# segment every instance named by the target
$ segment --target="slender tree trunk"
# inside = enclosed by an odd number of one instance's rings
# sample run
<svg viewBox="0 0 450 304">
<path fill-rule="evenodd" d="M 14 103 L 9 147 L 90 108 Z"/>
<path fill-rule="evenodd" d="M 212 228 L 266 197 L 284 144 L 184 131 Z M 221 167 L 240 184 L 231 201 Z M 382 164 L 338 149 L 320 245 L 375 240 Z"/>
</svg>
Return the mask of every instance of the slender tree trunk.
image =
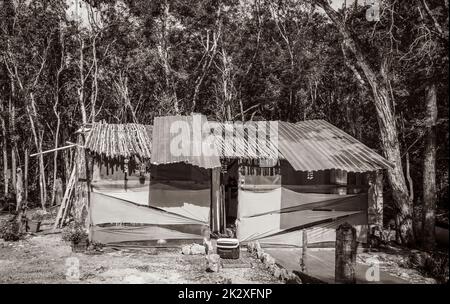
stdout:
<svg viewBox="0 0 450 304">
<path fill-rule="evenodd" d="M 11 170 L 12 184 L 15 191 L 17 191 L 16 187 L 17 177 L 15 173 L 16 173 L 17 163 L 16 155 L 15 151 L 17 151 L 17 141 L 15 137 L 14 135 L 14 137 L 10 137 L 11 139 L 11 153 L 10 151 L 11 159 Z M 11 80 L 11 95 L 9 99 L 9 112 L 10 116 L 9 125 L 10 134 L 15 135 L 15 118 L 16 114 L 15 107 L 13 100 L 14 92 L 14 85 Z"/>
<path fill-rule="evenodd" d="M 161 27 L 160 40 L 157 47 L 160 58 L 162 62 L 164 72 L 165 80 L 165 91 L 166 97 L 170 98 L 173 103 L 175 115 L 180 113 L 179 102 L 176 93 L 174 85 L 170 66 L 169 62 L 168 41 L 168 31 L 169 9 L 169 2 L 166 0 L 164 0 L 162 10 L 161 23 Z"/>
<path fill-rule="evenodd" d="M 24 199 L 26 203 L 28 200 L 28 176 L 29 158 L 29 152 L 28 148 L 25 148 L 24 151 L 24 173 L 23 171 L 24 179 Z"/>
<path fill-rule="evenodd" d="M 6 123 L 5 119 L 3 115 L 0 115 L 2 131 L 2 143 L 1 141 L 2 146 L 3 166 L 3 171 L 4 191 L 4 195 L 7 196 L 9 191 L 8 178 L 8 159 L 7 142 Z M 4 101 L 0 100 L 0 112 L 4 113 L 4 107 L 3 102 Z"/>
<path fill-rule="evenodd" d="M 58 164 L 57 159 L 58 161 L 58 152 L 57 150 L 54 152 L 53 165 L 53 184 L 52 188 L 51 205 L 53 206 L 55 202 L 56 186 L 57 180 Z M 55 135 L 55 141 L 54 148 L 57 149 L 58 147 L 59 143 L 58 139 L 59 137 L 60 123 L 60 114 L 55 109 L 55 114 L 57 118 L 57 125 Z"/>
<path fill-rule="evenodd" d="M 47 200 L 47 185 L 45 171 L 44 155 L 42 153 L 43 131 L 41 131 L 41 133 L 39 137 L 39 145 L 38 150 L 40 154 L 39 155 L 39 171 L 40 175 L 41 195 L 41 206 L 44 211 L 46 210 L 45 207 Z"/>
<path fill-rule="evenodd" d="M 56 77 L 56 83 L 55 102 L 53 106 L 53 112 L 57 120 L 57 123 L 54 142 L 54 148 L 57 149 L 58 147 L 59 143 L 60 123 L 61 125 L 60 113 L 58 110 L 60 99 L 60 75 L 63 70 L 64 66 L 62 61 L 64 60 L 63 53 L 61 53 L 60 62 L 60 66 L 58 69 Z M 53 181 L 51 201 L 51 206 L 55 205 L 55 199 L 57 187 L 57 182 L 58 162 L 58 151 L 56 150 L 54 153 L 53 164 Z"/>
<path fill-rule="evenodd" d="M 80 86 L 78 89 L 79 101 L 83 127 L 84 127 L 87 122 L 87 117 L 85 104 L 84 95 L 84 90 L 85 84 L 84 86 L 85 81 L 84 77 L 84 55 L 83 51 L 84 47 L 84 41 L 82 37 L 80 35 L 80 51 L 79 68 Z"/>
<path fill-rule="evenodd" d="M 15 185 L 16 193 L 16 211 L 18 212 L 21 210 L 22 204 L 24 200 L 24 196 L 23 195 L 24 191 L 23 186 L 23 174 L 21 169 L 19 168 L 17 169 L 16 178 L 16 187 Z"/>
<path fill-rule="evenodd" d="M 64 179 L 66 184 L 66 186 L 70 178 L 72 165 L 71 158 L 71 154 L 70 150 L 67 149 L 62 151 L 63 155 L 64 165 L 64 172 L 65 174 Z"/>
<path fill-rule="evenodd" d="M 215 58 L 217 51 L 218 41 L 221 35 L 221 28 L 222 30 L 221 21 L 221 5 L 219 2 L 218 4 L 215 17 L 216 17 L 215 24 L 212 33 L 212 39 L 210 40 L 209 30 L 207 31 L 206 40 L 205 52 L 204 57 L 204 61 L 202 66 L 202 70 L 200 74 L 197 78 L 195 82 L 192 103 L 191 111 L 194 112 L 196 108 L 197 101 L 201 86 Z"/>
<path fill-rule="evenodd" d="M 374 104 L 376 109 L 380 133 L 381 143 L 385 156 L 395 167 L 388 169 L 387 176 L 391 186 L 396 214 L 396 219 L 401 242 L 410 245 L 414 243 L 414 238 L 412 220 L 412 202 L 409 198 L 408 190 L 403 170 L 395 116 L 388 88 L 383 79 L 387 79 L 386 70 L 382 70 L 378 73 L 371 67 L 360 47 L 352 37 L 351 32 L 343 21 L 343 17 L 331 7 L 327 0 L 314 0 L 318 5 L 323 8 L 332 21 L 336 26 L 343 38 L 343 46 L 350 51 L 355 58 L 358 66 L 362 71 L 372 91 Z"/>
<path fill-rule="evenodd" d="M 426 249 L 431 250 L 435 247 L 435 213 L 437 197 L 436 182 L 436 132 L 437 114 L 436 87 L 434 83 L 428 86 L 426 90 L 426 110 L 427 120 L 426 129 L 425 150 L 423 160 L 423 208 L 422 212 L 423 218 L 423 233 L 423 245 Z"/>
<path fill-rule="evenodd" d="M 92 49 L 93 61 L 94 68 L 93 73 L 92 87 L 91 98 L 91 122 L 95 124 L 96 112 L 96 103 L 98 95 L 98 64 L 96 48 L 96 42 L 95 38 L 94 38 L 92 46 L 93 50 Z"/>
<path fill-rule="evenodd" d="M 41 205 L 42 209 L 45 210 L 45 206 L 47 198 L 47 194 L 45 172 L 45 167 L 44 160 L 42 152 L 42 141 L 43 137 L 42 133 L 38 132 L 35 123 L 36 112 L 34 96 L 32 92 L 30 95 L 30 104 L 26 106 L 27 114 L 29 119 L 32 132 L 34 140 L 34 143 L 38 154 L 39 172 L 40 195 Z M 31 106 L 32 109 L 30 110 L 30 106 Z"/>
</svg>

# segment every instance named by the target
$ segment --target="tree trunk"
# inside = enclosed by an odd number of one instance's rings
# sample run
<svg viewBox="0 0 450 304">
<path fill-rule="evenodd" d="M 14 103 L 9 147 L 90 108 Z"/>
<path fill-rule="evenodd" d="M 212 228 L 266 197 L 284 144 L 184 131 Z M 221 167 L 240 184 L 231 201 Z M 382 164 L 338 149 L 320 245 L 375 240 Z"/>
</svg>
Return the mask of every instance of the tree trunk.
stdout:
<svg viewBox="0 0 450 304">
<path fill-rule="evenodd" d="M 380 170 L 376 170 L 378 171 L 371 172 L 369 176 L 368 202 L 368 225 L 376 227 L 377 231 L 382 231 L 383 227 L 383 172 Z"/>
<path fill-rule="evenodd" d="M 62 63 L 58 71 L 56 77 L 56 85 L 55 102 L 53 106 L 53 112 L 57 120 L 57 123 L 54 142 L 54 148 L 57 149 L 59 144 L 59 137 L 61 120 L 60 117 L 60 112 L 58 111 L 58 107 L 60 99 L 60 75 L 63 69 Z M 53 183 L 51 201 L 51 206 L 55 205 L 55 198 L 57 187 L 58 157 L 58 152 L 56 149 L 54 153 L 53 164 Z"/>
<path fill-rule="evenodd" d="M 2 145 L 3 165 L 3 174 L 4 188 L 4 192 L 5 198 L 8 194 L 9 190 L 8 181 L 9 181 L 8 174 L 8 159 L 6 129 L 6 123 L 3 114 L 4 108 L 3 101 L 0 101 L 0 111 L 2 115 L 0 115 L 2 131 Z"/>
<path fill-rule="evenodd" d="M 93 73 L 91 99 L 91 122 L 95 124 L 96 112 L 96 103 L 98 95 L 98 64 L 96 46 L 96 37 L 93 38 L 92 48 L 93 64 L 94 68 Z"/>
<path fill-rule="evenodd" d="M 197 103 L 198 96 L 200 91 L 200 88 L 215 58 L 217 50 L 218 40 L 221 34 L 221 23 L 220 19 L 221 9 L 220 3 L 216 12 L 216 17 L 215 26 L 212 33 L 212 40 L 210 41 L 209 31 L 207 31 L 206 40 L 204 59 L 202 66 L 202 70 L 200 74 L 195 81 L 194 90 L 192 101 L 191 112 L 195 112 Z"/>
<path fill-rule="evenodd" d="M 26 203 L 28 200 L 28 176 L 29 158 L 29 152 L 28 148 L 25 148 L 24 151 L 24 175 L 24 199 Z"/>
<path fill-rule="evenodd" d="M 162 5 L 161 28 L 160 38 L 157 46 L 159 55 L 163 65 L 165 80 L 165 96 L 171 99 L 173 103 L 175 113 L 177 116 L 180 112 L 179 102 L 176 94 L 175 87 L 173 81 L 169 60 L 168 41 L 168 32 L 169 10 L 169 2 L 166 0 L 164 0 Z"/>
<path fill-rule="evenodd" d="M 71 151 L 68 149 L 64 150 L 63 151 L 64 170 L 65 175 L 64 176 L 65 183 L 67 184 L 70 178 L 71 173 L 72 163 L 71 159 L 72 159 L 71 155 Z"/>
<path fill-rule="evenodd" d="M 16 183 L 15 187 L 16 191 L 16 211 L 18 212 L 21 210 L 22 204 L 24 200 L 23 197 L 24 199 L 23 192 L 24 194 L 23 183 L 23 176 L 22 171 L 19 167 L 17 170 Z"/>
<path fill-rule="evenodd" d="M 41 206 L 44 211 L 46 210 L 45 207 L 47 200 L 47 185 L 45 171 L 44 157 L 42 153 L 42 146 L 43 136 L 42 133 L 39 137 L 39 141 L 38 152 L 40 153 L 38 157 L 39 157 L 39 167 L 40 179 L 41 199 Z"/>
<path fill-rule="evenodd" d="M 10 146 L 11 152 L 10 151 L 11 159 L 11 173 L 13 189 L 17 192 L 16 186 L 17 178 L 15 172 L 16 174 L 17 162 L 16 155 L 15 151 L 17 151 L 17 141 L 15 137 L 16 136 L 10 136 L 11 144 L 11 148 Z M 16 117 L 15 110 L 15 106 L 12 99 L 14 94 L 14 86 L 15 85 L 11 84 L 11 95 L 9 99 L 9 112 L 10 116 L 9 125 L 10 135 L 15 135 L 15 115 Z"/>
<path fill-rule="evenodd" d="M 351 33 L 344 22 L 342 16 L 331 7 L 327 0 L 316 0 L 315 2 L 322 7 L 335 25 L 343 38 L 343 46 L 348 49 L 355 58 L 358 66 L 362 71 L 372 91 L 374 104 L 376 109 L 382 148 L 385 156 L 395 167 L 388 169 L 387 176 L 391 186 L 396 214 L 396 219 L 401 242 L 405 244 L 413 244 L 414 240 L 412 220 L 412 202 L 409 198 L 408 190 L 403 170 L 395 116 L 390 97 L 388 88 L 384 80 L 387 79 L 386 70 L 382 70 L 378 73 L 371 67 L 360 47 L 352 37 Z"/>
<path fill-rule="evenodd" d="M 47 194 L 45 174 L 45 168 L 43 156 L 42 151 L 42 134 L 37 132 L 34 117 L 38 116 L 36 114 L 35 102 L 33 92 L 30 95 L 30 104 L 32 109 L 32 113 L 28 104 L 26 107 L 26 111 L 30 122 L 31 130 L 33 135 L 34 143 L 38 154 L 39 172 L 40 198 L 41 202 L 41 206 L 44 211 L 47 198 Z"/>
<path fill-rule="evenodd" d="M 58 162 L 57 163 L 58 157 L 58 152 L 57 150 L 54 152 L 53 165 L 53 183 L 51 201 L 51 205 L 52 207 L 55 203 L 56 187 L 57 180 Z M 59 143 L 58 143 L 60 124 L 60 116 L 59 112 L 56 111 L 56 106 L 54 110 L 54 111 L 57 118 L 57 126 L 55 134 L 55 142 L 54 146 L 56 150 L 58 147 Z"/>
<path fill-rule="evenodd" d="M 79 68 L 80 82 L 80 86 L 78 89 L 79 100 L 83 126 L 84 127 L 87 122 L 87 117 L 85 104 L 84 95 L 84 85 L 85 81 L 84 76 L 84 55 L 83 51 L 84 47 L 84 41 L 82 37 L 80 37 L 80 51 Z"/>
<path fill-rule="evenodd" d="M 437 114 L 436 87 L 434 83 L 427 87 L 426 92 L 426 113 L 427 117 L 425 147 L 423 162 L 423 208 L 422 212 L 423 220 L 423 227 L 422 231 L 423 239 L 423 246 L 428 250 L 432 250 L 435 246 L 435 213 L 437 197 L 436 182 L 436 132 Z"/>
<path fill-rule="evenodd" d="M 78 137 L 77 144 L 80 145 L 76 148 L 75 157 L 75 161 L 74 165 L 76 168 L 76 172 L 74 194 L 74 202 L 72 208 L 75 222 L 79 223 L 88 227 L 88 202 L 89 190 L 87 181 L 89 177 L 87 170 L 85 149 L 80 146 L 84 146 L 85 141 L 84 134 L 80 134 Z"/>
</svg>

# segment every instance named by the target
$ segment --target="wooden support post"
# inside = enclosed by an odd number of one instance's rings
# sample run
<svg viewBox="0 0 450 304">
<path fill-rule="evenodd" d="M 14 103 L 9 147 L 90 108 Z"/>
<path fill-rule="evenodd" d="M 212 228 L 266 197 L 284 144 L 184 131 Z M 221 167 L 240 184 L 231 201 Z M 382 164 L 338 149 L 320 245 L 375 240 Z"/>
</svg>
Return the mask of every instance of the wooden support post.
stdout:
<svg viewBox="0 0 450 304">
<path fill-rule="evenodd" d="M 220 207 L 221 219 L 221 223 L 220 225 L 221 229 L 220 229 L 222 233 L 226 233 L 226 217 L 225 198 L 225 189 L 224 185 L 220 185 L 220 203 L 221 203 Z"/>
<path fill-rule="evenodd" d="M 306 268 L 307 260 L 307 243 L 308 245 L 307 230 L 305 229 L 303 229 L 302 234 L 302 248 L 301 265 L 301 271 L 306 273 L 307 271 L 307 266 Z"/>
<path fill-rule="evenodd" d="M 220 214 L 221 210 L 220 205 L 220 172 L 221 168 L 212 168 L 211 171 L 211 223 L 212 233 L 216 233 L 220 232 Z"/>
<path fill-rule="evenodd" d="M 342 170 L 338 169 L 334 170 L 334 169 L 330 171 L 330 183 L 336 185 L 336 186 L 333 191 L 334 194 L 345 195 L 347 194 L 347 183 L 348 185 L 347 178 L 347 171 Z"/>
<path fill-rule="evenodd" d="M 355 271 L 356 261 L 356 251 L 357 247 L 356 236 L 356 229 L 349 224 L 348 223 L 344 223 L 337 228 L 336 235 L 335 263 L 335 282 L 337 283 L 352 284 L 356 283 Z"/>
<path fill-rule="evenodd" d="M 70 177 L 68 182 L 67 183 L 65 193 L 61 204 L 58 210 L 53 229 L 55 230 L 56 229 L 61 227 L 62 226 L 67 215 L 70 207 L 70 200 L 75 186 L 76 172 L 76 166 L 74 166 Z"/>
<path fill-rule="evenodd" d="M 124 188 L 126 192 L 128 187 L 128 182 L 129 164 L 129 159 L 125 158 L 124 161 Z M 86 164 L 88 163 L 88 159 L 86 155 Z M 88 166 L 86 166 L 86 171 L 88 170 Z"/>
</svg>

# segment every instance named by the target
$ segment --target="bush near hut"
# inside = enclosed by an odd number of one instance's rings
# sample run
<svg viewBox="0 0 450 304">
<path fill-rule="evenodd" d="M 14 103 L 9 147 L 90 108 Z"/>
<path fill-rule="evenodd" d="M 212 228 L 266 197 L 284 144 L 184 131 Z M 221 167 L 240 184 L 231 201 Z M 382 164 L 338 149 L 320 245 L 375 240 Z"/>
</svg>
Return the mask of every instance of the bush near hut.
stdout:
<svg viewBox="0 0 450 304">
<path fill-rule="evenodd" d="M 87 239 L 88 236 L 82 224 L 73 222 L 67 226 L 63 229 L 62 234 L 62 239 L 67 242 L 70 242 L 76 244 Z"/>
<path fill-rule="evenodd" d="M 12 215 L 8 217 L 0 222 L 0 238 L 2 238 L 6 241 L 16 241 L 20 240 L 22 236 L 20 232 L 20 225 L 17 220 L 17 215 Z"/>
<path fill-rule="evenodd" d="M 37 210 L 31 215 L 30 219 L 37 222 L 41 222 L 42 221 L 46 218 L 47 212 L 41 209 Z"/>
<path fill-rule="evenodd" d="M 449 252 L 434 252 L 426 259 L 424 267 L 421 269 L 424 274 L 435 278 L 438 282 L 443 283 L 448 283 L 449 279 Z"/>
<path fill-rule="evenodd" d="M 15 194 L 12 192 L 11 192 L 7 194 L 9 195 L 4 195 L 0 196 L 0 211 L 6 211 L 8 212 L 15 211 L 16 205 L 16 201 Z"/>
<path fill-rule="evenodd" d="M 404 266 L 408 267 L 418 269 L 423 275 L 434 278 L 440 283 L 448 283 L 449 279 L 449 252 L 440 252 L 438 251 L 431 253 L 420 251 L 416 251 L 411 253 L 408 259 L 407 265 Z"/>
</svg>

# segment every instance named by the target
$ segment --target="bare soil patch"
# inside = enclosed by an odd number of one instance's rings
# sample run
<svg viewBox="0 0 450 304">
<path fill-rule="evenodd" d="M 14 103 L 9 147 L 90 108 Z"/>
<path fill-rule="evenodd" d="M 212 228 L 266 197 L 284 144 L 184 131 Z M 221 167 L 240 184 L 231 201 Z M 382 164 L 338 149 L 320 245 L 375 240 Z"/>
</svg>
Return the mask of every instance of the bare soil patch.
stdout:
<svg viewBox="0 0 450 304">
<path fill-rule="evenodd" d="M 0 240 L 0 283 L 74 283 L 65 278 L 70 265 L 66 265 L 68 258 L 77 258 L 79 262 L 80 278 L 79 283 L 234 283 L 279 283 L 265 268 L 260 261 L 253 259 L 252 268 L 224 268 L 218 273 L 205 273 L 205 258 L 201 255 L 181 255 L 181 249 L 173 248 L 125 249 L 103 248 L 102 252 L 72 253 L 70 246 L 61 240 L 60 234 L 41 234 L 33 236 L 29 235 L 25 239 L 15 242 L 7 242 Z M 248 255 L 243 250 L 242 255 Z"/>
</svg>

